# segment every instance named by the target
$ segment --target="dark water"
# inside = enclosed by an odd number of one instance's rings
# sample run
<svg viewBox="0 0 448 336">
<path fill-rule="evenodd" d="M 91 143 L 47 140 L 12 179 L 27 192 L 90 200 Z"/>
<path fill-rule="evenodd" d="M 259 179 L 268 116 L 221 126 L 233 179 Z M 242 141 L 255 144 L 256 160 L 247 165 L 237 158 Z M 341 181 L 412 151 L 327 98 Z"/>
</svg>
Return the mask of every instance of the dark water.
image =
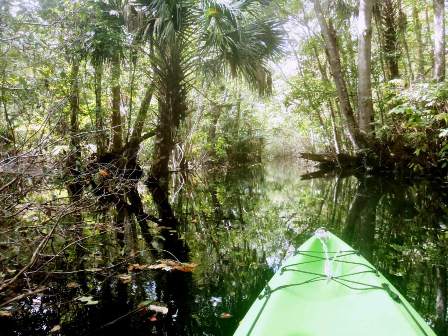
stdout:
<svg viewBox="0 0 448 336">
<path fill-rule="evenodd" d="M 409 300 L 431 325 L 437 327 L 439 335 L 446 334 L 446 313 L 448 194 L 442 183 L 423 180 L 399 181 L 384 178 L 331 176 L 309 179 L 300 178 L 303 172 L 293 164 L 283 166 L 272 164 L 264 166 L 258 165 L 231 171 L 204 172 L 186 176 L 175 176 L 172 203 L 181 226 L 179 233 L 185 244 L 173 244 L 169 237 L 161 235 L 157 244 L 148 245 L 140 236 L 135 222 L 127 220 L 117 235 L 110 213 L 85 213 L 76 218 L 84 223 L 83 229 L 69 237 L 59 237 L 61 247 L 73 237 L 83 239 L 43 272 L 34 274 L 32 280 L 50 286 L 50 290 L 10 305 L 14 316 L 0 319 L 0 335 L 47 335 L 55 325 L 62 327 L 52 335 L 231 335 L 253 301 L 288 253 L 303 242 L 319 227 L 326 227 L 357 249 L 379 269 Z M 157 248 L 164 248 L 181 259 L 183 254 L 198 265 L 193 273 L 158 270 L 128 271 L 128 264 L 154 264 L 158 258 L 175 258 L 165 252 L 157 252 Z M 142 302 L 169 308 L 167 315 L 137 307 Z M 150 197 L 142 190 L 143 202 L 151 213 Z M 89 295 L 94 304 L 88 305 L 78 299 Z M 123 275 L 131 275 L 127 282 L 122 280 Z M 54 249 L 59 250 L 57 240 Z"/>
</svg>

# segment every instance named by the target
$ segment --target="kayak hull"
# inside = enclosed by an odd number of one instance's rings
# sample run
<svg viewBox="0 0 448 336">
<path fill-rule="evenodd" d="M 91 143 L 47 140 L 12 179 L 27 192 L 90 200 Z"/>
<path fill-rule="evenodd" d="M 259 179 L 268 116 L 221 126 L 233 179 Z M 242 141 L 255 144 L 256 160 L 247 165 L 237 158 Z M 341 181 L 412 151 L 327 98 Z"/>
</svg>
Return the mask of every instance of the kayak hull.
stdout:
<svg viewBox="0 0 448 336">
<path fill-rule="evenodd" d="M 436 335 L 422 318 L 384 276 L 379 273 L 370 263 L 339 238 L 329 232 L 321 230 L 302 245 L 293 256 L 285 261 L 253 304 L 235 332 L 234 336 L 260 335 L 309 336 L 329 335 L 334 336 L 343 335 L 347 336 L 352 335 L 376 336 L 381 335 Z"/>
</svg>

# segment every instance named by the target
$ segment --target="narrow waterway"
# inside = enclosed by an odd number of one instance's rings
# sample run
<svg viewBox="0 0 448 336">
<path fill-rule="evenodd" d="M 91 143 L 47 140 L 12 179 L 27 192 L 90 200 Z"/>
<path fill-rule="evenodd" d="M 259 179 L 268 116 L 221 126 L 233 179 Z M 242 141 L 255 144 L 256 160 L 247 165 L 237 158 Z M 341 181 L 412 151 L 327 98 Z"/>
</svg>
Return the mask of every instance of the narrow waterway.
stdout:
<svg viewBox="0 0 448 336">
<path fill-rule="evenodd" d="M 116 209 L 104 209 L 100 211 L 75 215 L 70 220 L 84 221 L 82 232 L 72 232 L 73 236 L 59 237 L 53 242 L 55 250 L 73 240 L 80 242 L 66 249 L 49 271 L 33 275 L 33 280 L 45 283 L 51 289 L 10 305 L 12 317 L 0 318 L 0 335 L 46 335 L 53 329 L 52 335 L 231 335 L 255 298 L 286 256 L 309 237 L 320 226 L 332 231 L 361 252 L 371 262 L 402 292 L 425 319 L 443 335 L 447 326 L 439 322 L 446 308 L 447 263 L 445 250 L 448 220 L 448 189 L 439 183 L 423 180 L 403 181 L 365 176 L 315 176 L 307 174 L 294 163 L 280 165 L 271 163 L 226 171 L 201 172 L 173 177 L 172 203 L 180 228 L 181 243 L 166 233 L 155 238 L 150 245 L 140 236 L 137 223 L 123 216 L 117 232 Z M 168 258 L 186 260 L 197 265 L 192 272 L 169 271 L 162 269 L 148 269 L 143 266 Z M 14 268 L 20 257 L 11 258 L 4 247 L 2 266 L 5 270 Z M 4 243 L 23 240 L 19 229 L 15 236 L 9 232 L 0 239 Z M 140 192 L 146 211 L 151 213 L 150 198 L 142 185 Z M 167 307 L 168 311 L 161 309 L 148 309 L 148 303 L 158 307 Z"/>
</svg>

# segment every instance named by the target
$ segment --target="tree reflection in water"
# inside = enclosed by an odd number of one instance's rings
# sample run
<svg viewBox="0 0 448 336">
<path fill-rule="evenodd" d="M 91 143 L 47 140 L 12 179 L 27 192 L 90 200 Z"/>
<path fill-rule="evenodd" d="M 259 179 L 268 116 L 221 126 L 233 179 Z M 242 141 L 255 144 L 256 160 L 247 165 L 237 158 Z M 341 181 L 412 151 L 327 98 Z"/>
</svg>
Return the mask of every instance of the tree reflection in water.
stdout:
<svg viewBox="0 0 448 336">
<path fill-rule="evenodd" d="M 331 176 L 301 180 L 302 172 L 292 164 L 286 166 L 260 165 L 227 171 L 212 171 L 179 177 L 182 181 L 170 201 L 178 230 L 173 232 L 171 224 L 159 231 L 147 215 L 161 209 L 153 205 L 150 196 L 135 189 L 128 191 L 127 205 L 94 213 L 85 213 L 75 216 L 79 220 L 106 228 L 106 233 L 87 239 L 94 227 L 73 234 L 86 238 L 80 246 L 70 249 L 46 271 L 63 270 L 70 273 L 53 273 L 42 275 L 42 281 L 51 286 L 50 292 L 23 300 L 18 304 L 19 309 L 12 319 L 2 319 L 0 323 L 6 335 L 46 335 L 54 325 L 61 325 L 64 335 L 231 335 L 253 301 L 285 256 L 307 239 L 317 227 L 325 227 L 341 237 L 368 258 L 411 302 L 415 307 L 437 330 L 440 335 L 446 334 L 446 227 L 448 219 L 447 202 L 448 192 L 436 183 L 420 180 L 410 182 L 364 176 L 353 177 Z M 193 273 L 157 270 L 130 271 L 131 279 L 125 284 L 118 275 L 128 274 L 128 264 L 154 264 L 160 259 L 174 259 L 173 255 L 181 260 L 199 264 Z M 170 308 L 166 315 L 138 308 L 139 303 L 147 301 Z M 88 307 L 75 299 L 81 296 L 92 296 L 99 303 Z"/>
</svg>

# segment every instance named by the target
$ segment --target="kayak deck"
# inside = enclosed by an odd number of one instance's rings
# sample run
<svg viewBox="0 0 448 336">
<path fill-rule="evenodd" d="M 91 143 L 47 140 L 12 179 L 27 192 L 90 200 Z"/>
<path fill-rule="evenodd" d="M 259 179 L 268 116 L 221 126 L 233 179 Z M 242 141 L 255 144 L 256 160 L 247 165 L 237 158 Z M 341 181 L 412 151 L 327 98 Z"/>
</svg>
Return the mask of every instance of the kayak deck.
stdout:
<svg viewBox="0 0 448 336">
<path fill-rule="evenodd" d="M 286 260 L 256 300 L 238 327 L 235 336 L 260 335 L 298 335 L 303 336 L 336 335 L 384 335 L 436 335 L 400 293 L 365 259 L 344 242 L 329 232 L 321 230 L 300 247 L 293 256 Z"/>
</svg>

